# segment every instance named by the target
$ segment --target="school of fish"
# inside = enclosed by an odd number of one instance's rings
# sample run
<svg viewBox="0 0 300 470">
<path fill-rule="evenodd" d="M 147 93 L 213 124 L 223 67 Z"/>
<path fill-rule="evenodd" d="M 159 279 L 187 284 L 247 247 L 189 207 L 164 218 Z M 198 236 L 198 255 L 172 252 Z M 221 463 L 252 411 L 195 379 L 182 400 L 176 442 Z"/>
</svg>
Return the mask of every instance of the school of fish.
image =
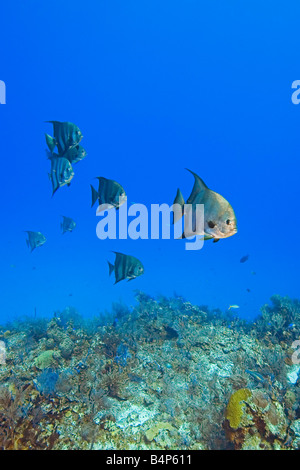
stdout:
<svg viewBox="0 0 300 470">
<path fill-rule="evenodd" d="M 237 233 L 237 220 L 233 209 L 229 202 L 222 196 L 209 188 L 199 176 L 192 171 L 188 170 L 194 177 L 194 185 L 191 193 L 186 203 L 179 187 L 174 202 L 173 223 L 177 223 L 182 217 L 187 217 L 190 211 L 192 224 L 186 231 L 186 226 L 181 238 L 185 238 L 197 235 L 206 240 L 212 239 L 214 243 Z M 45 121 L 53 125 L 53 137 L 45 133 L 47 148 L 46 152 L 51 164 L 49 176 L 52 184 L 52 197 L 61 186 L 70 185 L 74 176 L 73 165 L 84 159 L 87 153 L 80 143 L 83 137 L 79 127 L 70 122 Z M 101 176 L 96 178 L 98 182 L 98 190 L 91 186 L 92 208 L 98 200 L 98 208 L 97 212 L 113 208 L 117 210 L 126 201 L 127 197 L 125 190 L 118 182 Z M 144 267 L 140 260 L 133 256 L 114 251 L 116 256 L 114 265 L 108 261 L 110 276 L 114 271 L 115 277 L 115 284 L 123 280 L 133 280 L 144 273 Z M 26 242 L 31 251 L 47 242 L 45 237 L 41 232 L 27 231 L 28 237 Z M 63 216 L 60 226 L 62 234 L 73 231 L 77 224 L 71 217 Z M 197 223 L 196 210 L 199 203 L 204 205 L 204 219 L 201 225 Z M 248 259 L 248 255 L 241 258 L 240 262 L 244 263 Z M 231 305 L 229 309 L 239 307 L 236 305 Z"/>
</svg>

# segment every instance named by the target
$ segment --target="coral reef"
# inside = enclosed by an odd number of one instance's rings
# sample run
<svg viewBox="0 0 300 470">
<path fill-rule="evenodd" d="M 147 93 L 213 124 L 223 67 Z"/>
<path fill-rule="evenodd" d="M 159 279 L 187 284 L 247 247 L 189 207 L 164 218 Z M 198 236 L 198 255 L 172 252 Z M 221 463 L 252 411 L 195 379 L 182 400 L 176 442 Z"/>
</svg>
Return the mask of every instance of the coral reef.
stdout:
<svg viewBox="0 0 300 470">
<path fill-rule="evenodd" d="M 232 394 L 228 403 L 225 416 L 228 421 L 231 428 L 236 429 L 240 427 L 241 421 L 243 414 L 243 402 L 252 395 L 251 391 L 248 389 L 239 389 Z"/>
<path fill-rule="evenodd" d="M 195 305 L 179 297 L 154 299 L 141 292 L 136 292 L 137 304 L 131 309 L 116 303 L 110 313 L 91 319 L 83 318 L 71 307 L 47 320 L 27 318 L 0 326 L 0 339 L 6 345 L 6 361 L 0 367 L 0 449 L 7 449 L 227 449 L 300 449 L 299 365 L 293 359 L 295 352 L 293 342 L 300 339 L 300 302 L 277 296 L 272 297 L 272 304 L 263 306 L 261 315 L 252 323 L 248 323 L 231 314 Z"/>
</svg>

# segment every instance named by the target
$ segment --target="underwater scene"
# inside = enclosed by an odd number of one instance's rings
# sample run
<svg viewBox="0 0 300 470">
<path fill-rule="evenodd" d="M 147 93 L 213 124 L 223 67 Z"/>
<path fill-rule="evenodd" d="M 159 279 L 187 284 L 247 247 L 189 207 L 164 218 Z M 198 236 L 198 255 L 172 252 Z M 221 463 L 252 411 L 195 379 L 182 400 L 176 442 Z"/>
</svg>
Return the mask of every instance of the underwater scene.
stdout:
<svg viewBox="0 0 300 470">
<path fill-rule="evenodd" d="M 300 368 L 299 209 L 300 101 L 299 2 L 244 1 L 158 0 L 133 1 L 17 0 L 1 6 L 0 126 L 2 183 L 0 187 L 2 220 L 0 236 L 0 450 L 82 450 L 152 452 L 231 450 L 300 450 Z"/>
</svg>

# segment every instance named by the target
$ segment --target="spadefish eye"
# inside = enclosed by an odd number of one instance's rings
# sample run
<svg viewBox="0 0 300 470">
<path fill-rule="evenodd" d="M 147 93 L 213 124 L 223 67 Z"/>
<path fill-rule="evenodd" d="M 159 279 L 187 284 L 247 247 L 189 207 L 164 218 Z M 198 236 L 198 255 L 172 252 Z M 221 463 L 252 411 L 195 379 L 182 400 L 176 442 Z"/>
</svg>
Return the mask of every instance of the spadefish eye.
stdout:
<svg viewBox="0 0 300 470">
<path fill-rule="evenodd" d="M 208 221 L 208 225 L 210 228 L 214 228 L 215 227 L 215 223 L 211 221 Z"/>
<path fill-rule="evenodd" d="M 231 223 L 230 219 L 227 219 L 226 222 L 227 225 L 230 225 Z"/>
</svg>

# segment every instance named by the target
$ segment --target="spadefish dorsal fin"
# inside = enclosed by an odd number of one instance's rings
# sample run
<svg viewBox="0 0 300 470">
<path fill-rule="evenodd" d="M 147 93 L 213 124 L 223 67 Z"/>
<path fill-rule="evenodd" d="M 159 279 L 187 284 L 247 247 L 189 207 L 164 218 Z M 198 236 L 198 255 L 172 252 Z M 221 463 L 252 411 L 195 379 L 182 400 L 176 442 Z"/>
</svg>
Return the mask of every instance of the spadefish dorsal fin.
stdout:
<svg viewBox="0 0 300 470">
<path fill-rule="evenodd" d="M 50 136 L 49 134 L 45 134 L 46 142 L 48 146 L 48 147 L 51 152 L 51 154 L 56 146 L 56 140 L 55 138 Z"/>
<path fill-rule="evenodd" d="M 113 271 L 114 271 L 115 267 L 113 264 L 108 261 L 109 269 L 109 274 L 110 276 Z"/>
<path fill-rule="evenodd" d="M 174 200 L 173 204 L 180 204 L 182 207 L 185 203 L 185 202 L 182 194 L 179 188 L 177 190 L 176 196 Z"/>
<path fill-rule="evenodd" d="M 196 195 L 209 189 L 202 179 L 195 173 L 192 171 L 186 168 L 186 170 L 190 172 L 194 176 L 195 180 L 192 192 L 190 196 L 187 201 L 187 204 L 189 204 L 193 203 L 194 200 Z"/>
<path fill-rule="evenodd" d="M 93 207 L 93 206 L 99 197 L 98 193 L 92 185 L 90 185 L 92 194 L 92 203 L 91 207 Z"/>
<path fill-rule="evenodd" d="M 182 194 L 179 188 L 177 190 L 176 196 L 174 200 L 173 205 L 178 204 L 181 208 L 180 212 L 176 209 L 174 209 L 173 216 L 172 224 L 174 224 L 183 216 L 184 206 L 185 202 Z"/>
</svg>

